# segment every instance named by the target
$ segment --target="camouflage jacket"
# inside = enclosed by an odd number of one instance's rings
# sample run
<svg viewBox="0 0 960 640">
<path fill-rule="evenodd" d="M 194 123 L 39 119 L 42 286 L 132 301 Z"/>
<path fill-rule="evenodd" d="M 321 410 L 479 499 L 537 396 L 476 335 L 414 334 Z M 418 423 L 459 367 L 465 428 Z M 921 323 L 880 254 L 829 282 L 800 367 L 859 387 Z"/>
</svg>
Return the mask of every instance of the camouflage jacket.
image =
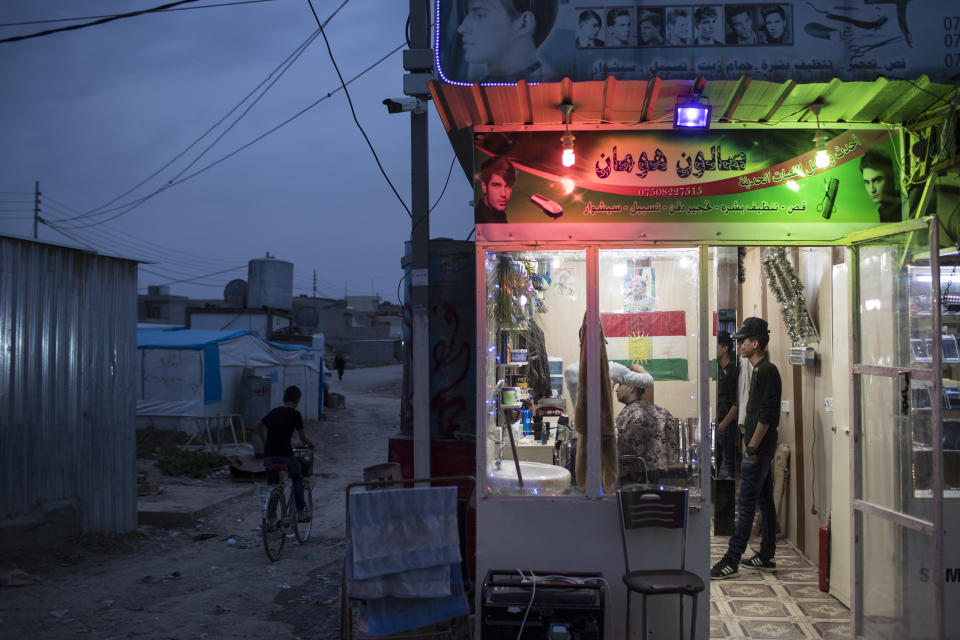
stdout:
<svg viewBox="0 0 960 640">
<path fill-rule="evenodd" d="M 665 469 L 679 461 L 679 434 L 676 419 L 666 409 L 644 401 L 634 401 L 624 407 L 616 419 L 616 426 L 621 467 L 620 474 L 643 473 L 645 464 L 648 470 Z M 640 456 L 643 462 L 629 456 Z"/>
</svg>

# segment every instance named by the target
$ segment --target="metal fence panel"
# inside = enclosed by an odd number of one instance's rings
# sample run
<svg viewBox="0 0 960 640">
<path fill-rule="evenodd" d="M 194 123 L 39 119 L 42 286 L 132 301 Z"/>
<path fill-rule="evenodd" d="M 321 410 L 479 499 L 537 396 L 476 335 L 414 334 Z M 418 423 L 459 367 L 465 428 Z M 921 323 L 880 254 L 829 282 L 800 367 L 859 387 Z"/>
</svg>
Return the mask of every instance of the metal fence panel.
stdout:
<svg viewBox="0 0 960 640">
<path fill-rule="evenodd" d="M 45 503 L 74 499 L 80 508 L 82 531 L 119 533 L 136 528 L 135 408 L 136 306 L 137 263 L 66 247 L 0 236 L 0 520 L 30 515 Z"/>
</svg>

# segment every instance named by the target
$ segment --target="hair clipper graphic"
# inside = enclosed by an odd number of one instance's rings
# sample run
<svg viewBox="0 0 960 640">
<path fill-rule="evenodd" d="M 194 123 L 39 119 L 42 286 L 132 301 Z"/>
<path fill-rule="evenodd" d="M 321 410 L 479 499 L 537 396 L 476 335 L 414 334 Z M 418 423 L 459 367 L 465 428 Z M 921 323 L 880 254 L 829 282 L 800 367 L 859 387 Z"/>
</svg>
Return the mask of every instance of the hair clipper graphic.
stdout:
<svg viewBox="0 0 960 640">
<path fill-rule="evenodd" d="M 530 200 L 539 207 L 549 216 L 555 220 L 563 215 L 563 208 L 556 202 L 546 198 L 539 194 L 534 194 L 529 196 Z"/>
<path fill-rule="evenodd" d="M 823 218 L 829 219 L 832 214 L 833 210 L 839 182 L 837 178 L 831 178 L 827 186 L 824 198 L 824 202 L 822 214 Z"/>
</svg>

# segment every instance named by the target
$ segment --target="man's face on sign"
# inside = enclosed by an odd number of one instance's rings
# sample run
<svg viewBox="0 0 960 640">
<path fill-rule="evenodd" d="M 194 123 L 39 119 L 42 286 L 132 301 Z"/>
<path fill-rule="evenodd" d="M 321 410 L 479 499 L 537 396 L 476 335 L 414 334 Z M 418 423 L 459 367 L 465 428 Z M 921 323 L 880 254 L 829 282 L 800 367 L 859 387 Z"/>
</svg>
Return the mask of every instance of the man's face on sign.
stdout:
<svg viewBox="0 0 960 640">
<path fill-rule="evenodd" d="M 738 39 L 743 40 L 749 39 L 753 33 L 753 22 L 748 13 L 744 11 L 735 15 L 731 19 L 731 26 L 736 34 Z"/>
<path fill-rule="evenodd" d="M 709 41 L 714 39 L 714 36 L 717 18 L 713 16 L 705 16 L 697 25 L 699 36 L 702 41 Z"/>
<path fill-rule="evenodd" d="M 467 4 L 467 13 L 457 30 L 462 36 L 462 44 L 465 60 L 471 64 L 486 63 L 498 60 L 503 51 L 507 50 L 508 39 L 515 39 L 513 32 L 513 21 L 500 0 L 470 0 Z"/>
<path fill-rule="evenodd" d="M 611 30 L 615 38 L 622 42 L 627 42 L 630 40 L 631 30 L 631 21 L 629 16 L 621 15 L 616 18 Z"/>
<path fill-rule="evenodd" d="M 866 190 L 871 199 L 874 204 L 880 204 L 883 200 L 888 187 L 886 175 L 881 171 L 869 168 L 864 168 L 862 172 L 863 179 Z"/>
<path fill-rule="evenodd" d="M 651 43 L 655 38 L 658 31 L 657 27 L 650 20 L 645 20 L 640 23 L 640 35 L 642 43 Z"/>
<path fill-rule="evenodd" d="M 780 39 L 783 35 L 785 28 L 785 23 L 783 17 L 777 12 L 771 12 L 765 18 L 765 26 L 768 33 L 773 39 Z"/>
<path fill-rule="evenodd" d="M 579 24 L 578 37 L 581 45 L 587 45 L 593 41 L 598 36 L 600 28 L 600 24 L 596 19 L 589 17 Z"/>
<path fill-rule="evenodd" d="M 689 37 L 690 33 L 691 19 L 689 15 L 677 15 L 675 18 L 672 29 L 672 37 L 677 39 Z"/>
<path fill-rule="evenodd" d="M 512 193 L 512 185 L 508 185 L 501 175 L 494 174 L 487 183 L 481 183 L 482 190 L 484 194 L 484 199 L 489 207 L 498 211 L 505 211 Z"/>
</svg>

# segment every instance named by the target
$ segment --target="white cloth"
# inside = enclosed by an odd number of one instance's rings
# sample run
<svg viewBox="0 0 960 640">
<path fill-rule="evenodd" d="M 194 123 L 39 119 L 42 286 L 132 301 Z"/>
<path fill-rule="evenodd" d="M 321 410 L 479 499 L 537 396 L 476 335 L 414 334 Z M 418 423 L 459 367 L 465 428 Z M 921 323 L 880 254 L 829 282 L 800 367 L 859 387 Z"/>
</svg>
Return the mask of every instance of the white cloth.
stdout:
<svg viewBox="0 0 960 640">
<path fill-rule="evenodd" d="M 750 379 L 753 368 L 748 358 L 740 358 L 740 363 L 738 383 L 738 413 L 737 424 L 741 426 L 744 424 L 747 402 L 749 398 L 749 393 Z"/>
<path fill-rule="evenodd" d="M 622 384 L 634 387 L 648 388 L 653 386 L 654 380 L 651 374 L 637 372 L 615 361 L 608 361 L 610 378 L 613 385 Z M 570 398 L 575 403 L 577 396 L 579 373 L 579 363 L 573 363 L 564 368 L 564 378 Z"/>
</svg>

